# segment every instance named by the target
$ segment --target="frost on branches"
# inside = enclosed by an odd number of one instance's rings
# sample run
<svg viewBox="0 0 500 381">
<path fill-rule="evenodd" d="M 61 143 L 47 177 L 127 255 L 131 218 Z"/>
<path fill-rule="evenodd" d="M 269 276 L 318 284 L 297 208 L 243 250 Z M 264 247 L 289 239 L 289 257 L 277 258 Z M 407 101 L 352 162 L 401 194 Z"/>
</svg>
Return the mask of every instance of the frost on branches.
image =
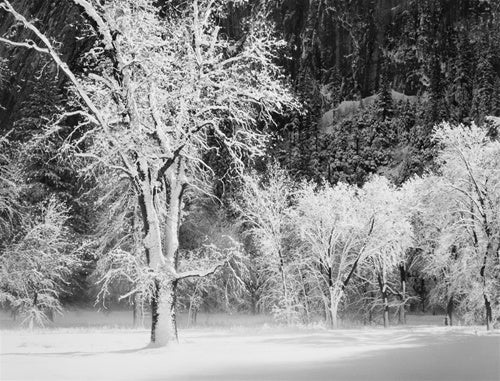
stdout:
<svg viewBox="0 0 500 381">
<path fill-rule="evenodd" d="M 301 253 L 309 259 L 304 261 L 307 272 L 317 284 L 317 289 L 322 291 L 322 298 L 329 313 L 329 321 L 335 329 L 338 325 L 338 315 L 339 305 L 349 288 L 362 289 L 362 286 L 379 289 L 381 302 L 374 301 L 375 305 L 382 305 L 384 312 L 384 324 L 388 324 L 389 296 L 401 296 L 397 286 L 390 287 L 395 271 L 403 260 L 405 251 L 412 243 L 411 227 L 405 214 L 400 207 L 402 201 L 398 191 L 385 178 L 375 176 L 361 190 L 355 186 L 340 183 L 333 187 L 326 184 L 318 188 L 311 184 L 303 188 L 297 203 L 297 214 L 295 219 L 302 242 Z M 403 306 L 407 300 L 401 298 Z"/>
<path fill-rule="evenodd" d="M 247 279 L 247 286 L 250 292 L 257 291 L 251 289 L 258 287 L 258 291 L 261 296 L 260 304 L 271 307 L 275 316 L 280 317 L 289 324 L 297 321 L 297 299 L 295 295 L 298 287 L 294 287 L 293 273 L 296 269 L 293 263 L 289 248 L 294 227 L 291 217 L 293 203 L 296 190 L 296 186 L 287 173 L 276 164 L 268 166 L 268 174 L 266 179 L 259 178 L 256 173 L 245 175 L 238 201 L 234 206 L 243 224 L 246 224 L 246 233 L 254 243 L 257 253 L 252 261 L 254 276 Z"/>
<path fill-rule="evenodd" d="M 61 299 L 75 270 L 79 269 L 80 263 L 79 256 L 71 245 L 65 226 L 68 216 L 66 207 L 52 198 L 42 211 L 41 216 L 38 220 L 34 218 L 25 235 L 18 242 L 6 247 L 3 254 L 0 258 L 1 275 L 0 280 L 0 303 L 9 307 L 15 313 L 20 315 L 31 329 L 35 325 L 42 325 L 52 318 L 54 313 L 61 313 Z"/>
<path fill-rule="evenodd" d="M 363 205 L 362 211 L 373 218 L 373 230 L 367 240 L 367 259 L 364 264 L 362 272 L 371 288 L 376 283 L 380 294 L 379 303 L 375 302 L 373 306 L 380 305 L 383 310 L 383 319 L 385 328 L 389 325 L 389 307 L 398 307 L 404 315 L 405 305 L 409 299 L 405 292 L 404 275 L 404 266 L 407 261 L 406 255 L 409 249 L 414 246 L 413 233 L 409 211 L 405 206 L 406 200 L 404 191 L 395 187 L 385 177 L 375 177 L 364 185 L 359 197 Z"/>
<path fill-rule="evenodd" d="M 463 314 L 467 321 L 473 322 L 484 318 L 488 330 L 500 315 L 500 249 L 500 142 L 490 136 L 488 130 L 473 124 L 469 126 L 460 125 L 456 126 L 445 123 L 436 128 L 434 137 L 441 146 L 438 162 L 440 166 L 438 175 L 425 177 L 417 184 L 420 203 L 421 243 L 429 253 L 426 259 L 426 272 L 437 278 L 437 285 L 433 292 L 434 299 L 446 306 L 449 324 L 452 322 L 455 306 Z"/>
<path fill-rule="evenodd" d="M 9 149 L 9 143 L 7 137 L 0 136 L 0 242 L 8 241 L 13 233 L 14 227 L 15 224 L 20 222 L 21 216 L 21 205 L 19 201 L 20 186 L 19 185 L 19 176 L 18 171 L 12 163 L 10 155 L 8 155 Z"/>
<path fill-rule="evenodd" d="M 2 0 L 0 6 L 37 37 L 35 42 L 0 40 L 4 43 L 34 49 L 49 56 L 70 81 L 81 103 L 81 111 L 70 113 L 81 117 L 81 138 L 67 142 L 74 147 L 87 147 L 77 155 L 88 161 L 90 171 L 99 167 L 118 172 L 132 184 L 141 215 L 143 230 L 142 241 L 146 264 L 155 277 L 155 292 L 152 303 L 153 317 L 151 340 L 154 345 L 165 345 L 177 337 L 174 304 L 177 282 L 183 278 L 211 274 L 218 266 L 183 273 L 177 269 L 178 233 L 185 191 L 210 174 L 209 164 L 203 161 L 204 153 L 221 149 L 237 169 L 243 166 L 243 156 L 261 154 L 266 135 L 260 127 L 270 122 L 273 115 L 296 107 L 295 100 L 285 87 L 280 68 L 274 62 L 273 51 L 283 43 L 273 37 L 272 29 L 258 13 L 247 23 L 244 42 L 231 41 L 218 25 L 230 1 L 193 0 L 161 16 L 153 1 L 143 0 L 108 1 L 102 5 L 98 1 L 74 0 L 96 32 L 97 44 L 88 54 L 88 70 L 82 78 L 77 78 L 59 56 L 51 42 L 30 22 L 16 11 L 7 0 Z"/>
</svg>

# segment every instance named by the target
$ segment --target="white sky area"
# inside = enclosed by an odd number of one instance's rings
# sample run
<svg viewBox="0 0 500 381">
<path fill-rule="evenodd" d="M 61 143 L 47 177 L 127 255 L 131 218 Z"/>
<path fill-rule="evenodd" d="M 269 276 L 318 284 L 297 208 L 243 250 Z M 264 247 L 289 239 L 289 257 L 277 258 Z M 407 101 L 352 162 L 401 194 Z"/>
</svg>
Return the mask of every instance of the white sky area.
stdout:
<svg viewBox="0 0 500 381">
<path fill-rule="evenodd" d="M 500 380 L 500 332 L 486 333 L 483 327 L 433 327 L 425 325 L 385 329 L 376 327 L 330 331 L 325 329 L 283 328 L 263 325 L 259 327 L 219 328 L 212 327 L 180 329 L 180 344 L 158 349 L 146 347 L 149 340 L 149 330 L 102 327 L 58 328 L 38 329 L 31 332 L 19 329 L 5 329 L 3 324 L 1 329 L 0 380 L 174 380 L 178 381 L 191 380 L 257 380 L 301 380 L 305 381 L 320 380 L 468 380 Z"/>
</svg>

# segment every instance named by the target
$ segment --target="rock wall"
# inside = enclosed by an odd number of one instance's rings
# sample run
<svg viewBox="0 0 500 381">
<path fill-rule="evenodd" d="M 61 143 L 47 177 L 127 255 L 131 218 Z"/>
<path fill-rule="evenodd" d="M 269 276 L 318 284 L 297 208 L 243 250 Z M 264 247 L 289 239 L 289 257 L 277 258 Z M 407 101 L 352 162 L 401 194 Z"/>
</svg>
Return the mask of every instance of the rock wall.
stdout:
<svg viewBox="0 0 500 381">
<path fill-rule="evenodd" d="M 384 63 L 383 56 L 391 55 L 390 87 L 397 92 L 412 96 L 425 93 L 429 84 L 427 80 L 431 74 L 424 57 L 435 40 L 442 55 L 450 55 L 447 49 L 456 51 L 456 30 L 471 28 L 475 19 L 488 17 L 488 1 L 484 0 L 285 0 L 273 1 L 253 0 L 253 4 L 266 3 L 279 31 L 288 43 L 288 58 L 283 58 L 283 63 L 299 90 L 306 86 L 306 96 L 322 104 L 319 115 L 338 106 L 342 101 L 357 101 L 376 94 L 380 88 L 381 71 Z M 77 59 L 88 46 L 88 39 L 80 39 L 85 24 L 79 10 L 68 0 L 12 0 L 13 5 L 28 18 L 37 20 L 36 25 L 59 43 L 64 58 L 72 67 L 76 65 Z M 56 70 L 39 53 L 21 48 L 11 48 L 0 44 L 0 57 L 8 57 L 10 70 L 14 73 L 0 89 L 0 128 L 6 130 L 16 118 L 23 102 L 32 89 L 28 79 L 42 70 L 51 70 L 57 75 Z M 225 22 L 228 33 L 236 36 L 241 33 L 240 21 L 249 11 L 241 8 L 234 8 L 230 17 Z M 22 27 L 13 25 L 11 18 L 0 12 L 0 35 L 27 36 Z M 425 28 L 431 29 L 430 35 L 425 37 Z M 169 2 L 158 0 L 165 8 Z"/>
<path fill-rule="evenodd" d="M 0 131 L 8 130 L 21 113 L 23 104 L 32 91 L 37 78 L 51 78 L 62 86 L 65 79 L 57 70 L 55 66 L 44 54 L 31 49 L 12 47 L 0 42 L 0 57 L 7 59 L 9 72 L 5 81 L 0 87 Z M 79 38 L 85 26 L 79 11 L 69 0 L 14 0 L 10 2 L 15 9 L 29 20 L 33 20 L 38 28 L 49 36 L 53 42 L 59 48 L 64 60 L 71 68 L 76 66 L 78 58 L 88 46 L 88 40 Z M 0 35 L 16 40 L 22 40 L 26 38 L 32 38 L 36 43 L 36 38 L 28 31 L 16 22 L 11 16 L 0 10 Z"/>
</svg>

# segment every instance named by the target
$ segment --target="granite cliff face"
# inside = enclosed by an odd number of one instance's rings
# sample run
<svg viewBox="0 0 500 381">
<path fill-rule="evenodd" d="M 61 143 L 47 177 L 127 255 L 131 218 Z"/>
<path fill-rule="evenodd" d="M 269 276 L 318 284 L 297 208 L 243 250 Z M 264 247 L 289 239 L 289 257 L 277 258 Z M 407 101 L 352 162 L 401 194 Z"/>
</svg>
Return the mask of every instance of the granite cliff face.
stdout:
<svg viewBox="0 0 500 381">
<path fill-rule="evenodd" d="M 293 59 L 287 64 L 293 76 L 304 75 L 304 71 L 314 79 L 325 84 L 335 80 L 334 76 L 339 76 L 344 85 L 340 100 L 362 98 L 374 94 L 379 88 L 381 69 L 384 64 L 390 65 L 392 87 L 395 91 L 414 96 L 429 84 L 422 78 L 426 73 L 428 61 L 432 59 L 440 60 L 443 64 L 458 48 L 460 38 L 463 34 L 476 43 L 481 29 L 492 27 L 492 23 L 498 22 L 498 14 L 494 14 L 493 2 L 482 0 L 367 0 L 326 1 L 322 0 L 283 0 L 275 9 L 274 18 L 289 43 Z"/>
<path fill-rule="evenodd" d="M 485 0 L 317 0 L 303 1 L 284 0 L 275 5 L 273 17 L 288 43 L 290 59 L 284 62 L 309 111 L 308 117 L 297 118 L 281 131 L 275 152 L 282 162 L 300 177 L 325 178 L 334 183 L 340 180 L 362 184 L 371 173 L 382 173 L 399 183 L 415 173 L 420 173 L 432 162 L 434 153 L 431 137 L 434 126 L 444 120 L 456 123 L 484 122 L 486 115 L 500 115 L 500 2 Z"/>
<path fill-rule="evenodd" d="M 485 115 L 499 115 L 500 103 L 495 101 L 500 93 L 500 3 L 492 0 L 286 0 L 274 1 L 252 0 L 249 5 L 265 7 L 288 46 L 283 53 L 282 62 L 309 112 L 308 116 L 280 122 L 277 133 L 283 143 L 270 152 L 288 167 L 301 173 L 308 173 L 318 168 L 323 169 L 316 175 L 336 181 L 340 179 L 359 182 L 382 166 L 398 166 L 406 159 L 399 155 L 375 154 L 383 159 L 373 159 L 373 151 L 420 152 L 430 147 L 429 137 L 433 125 L 443 120 L 458 122 L 483 121 Z M 23 115 L 27 99 L 35 92 L 41 100 L 53 97 L 55 83 L 64 99 L 64 80 L 48 59 L 37 52 L 0 45 L 0 55 L 7 64 L 0 90 L 0 131 L 10 129 Z M 37 25 L 59 44 L 63 58 L 78 72 L 79 59 L 91 44 L 81 10 L 65 0 L 14 0 L 13 5 L 28 18 L 37 20 Z M 249 8 L 233 7 L 229 17 L 221 22 L 226 33 L 238 39 L 242 33 L 241 21 L 251 12 Z M 343 149 L 325 135 L 338 134 L 349 141 L 355 139 L 357 148 L 364 141 L 367 158 L 359 153 L 345 153 L 346 157 L 332 157 L 331 152 Z M 12 25 L 12 19 L 0 11 L 0 35 L 24 37 L 27 33 L 20 26 Z M 361 157 L 362 169 L 355 180 L 334 173 L 356 171 L 351 155 Z M 166 12 L 177 2 L 158 0 L 158 4 Z M 375 143 L 384 139 L 388 132 L 396 137 L 381 147 Z M 413 162 L 428 162 L 432 155 L 426 153 L 424 158 L 413 158 Z M 48 95 L 46 83 L 50 83 L 52 93 Z"/>
<path fill-rule="evenodd" d="M 322 82 L 328 82 L 335 74 L 343 76 L 348 75 L 352 68 L 354 54 L 359 55 L 363 62 L 355 62 L 358 66 L 356 75 L 359 82 L 360 96 L 367 96 L 372 91 L 378 75 L 382 48 L 385 43 L 385 33 L 388 26 L 396 19 L 398 14 L 406 10 L 409 2 L 405 0 L 347 1 L 284 0 L 276 11 L 276 17 L 279 27 L 283 32 L 291 47 L 294 60 L 290 65 L 291 74 L 297 74 L 305 68 L 313 78 Z"/>
<path fill-rule="evenodd" d="M 431 45 L 437 45 L 443 55 L 456 44 L 457 32 L 463 30 L 470 32 L 479 21 L 491 17 L 491 2 L 484 0 L 367 0 L 283 0 L 276 2 L 267 2 L 272 10 L 271 15 L 289 45 L 289 59 L 283 61 L 294 80 L 310 78 L 323 87 L 322 92 L 335 92 L 333 102 L 360 99 L 374 94 L 379 90 L 380 72 L 385 60 L 392 55 L 392 86 L 395 91 L 409 95 L 415 95 L 424 91 L 426 86 L 424 57 Z M 37 20 L 37 25 L 59 43 L 64 59 L 72 66 L 85 48 L 85 40 L 79 38 L 85 25 L 79 10 L 71 1 L 58 0 L 16 0 L 11 3 L 28 18 Z M 21 102 L 30 88 L 24 85 L 28 76 L 39 71 L 46 62 L 37 52 L 0 45 L 0 56 L 9 59 L 9 68 L 17 74 L 0 90 L 0 102 L 7 110 L 0 111 L 0 119 L 5 122 L 17 108 L 16 103 Z M 27 33 L 19 26 L 12 26 L 12 19 L 1 12 L 0 17 L 0 34 L 23 37 Z M 248 12 L 236 8 L 226 24 L 232 26 L 231 33 L 238 33 L 239 20 Z M 411 50 L 416 52 L 411 57 Z"/>
</svg>

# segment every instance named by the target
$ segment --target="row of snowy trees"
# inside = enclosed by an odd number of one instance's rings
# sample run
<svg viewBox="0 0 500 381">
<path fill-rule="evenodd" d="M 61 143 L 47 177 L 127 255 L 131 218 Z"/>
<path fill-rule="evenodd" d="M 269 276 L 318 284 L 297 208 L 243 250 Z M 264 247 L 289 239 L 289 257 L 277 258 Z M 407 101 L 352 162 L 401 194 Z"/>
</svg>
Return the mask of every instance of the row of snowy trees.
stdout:
<svg viewBox="0 0 500 381">
<path fill-rule="evenodd" d="M 451 325 L 454 306 L 470 322 L 484 319 L 489 327 L 500 315 L 500 263 L 499 259 L 500 205 L 500 143 L 489 135 L 487 130 L 476 126 L 455 126 L 444 124 L 435 130 L 434 138 L 441 149 L 436 173 L 414 178 L 397 188 L 384 177 L 375 176 L 360 188 L 342 183 L 333 186 L 328 184 L 294 183 L 282 169 L 271 167 L 264 179 L 254 175 L 246 176 L 238 209 L 257 248 L 253 266 L 260 283 L 260 302 L 269 309 L 274 308 L 289 322 L 298 316 L 325 313 L 333 328 L 337 326 L 339 310 L 355 305 L 367 314 L 376 309 L 383 311 L 384 326 L 388 324 L 390 307 L 395 307 L 404 322 L 405 308 L 414 295 L 408 292 L 407 282 L 409 267 L 435 283 L 432 293 L 433 304 L 445 307 Z"/>
<path fill-rule="evenodd" d="M 367 308 L 383 305 L 384 321 L 387 326 L 389 306 L 395 302 L 389 296 L 394 295 L 400 297 L 396 303 L 404 305 L 406 296 L 401 293 L 395 273 L 405 261 L 405 256 L 413 242 L 413 233 L 408 212 L 405 207 L 403 190 L 397 189 L 384 177 L 374 177 L 361 188 L 343 183 L 335 185 L 306 183 L 294 184 L 283 170 L 273 167 L 269 173 L 269 178 L 262 182 L 255 176 L 247 176 L 239 210 L 243 218 L 251 227 L 248 231 L 258 244 L 257 271 L 262 278 L 264 298 L 262 302 L 276 306 L 288 321 L 297 319 L 297 314 L 305 314 L 308 318 L 319 311 L 325 311 L 327 320 L 337 328 L 339 307 L 347 294 L 355 293 L 358 298 L 362 289 L 367 292 L 366 296 L 375 289 L 379 291 L 381 298 L 362 304 Z"/>
</svg>

